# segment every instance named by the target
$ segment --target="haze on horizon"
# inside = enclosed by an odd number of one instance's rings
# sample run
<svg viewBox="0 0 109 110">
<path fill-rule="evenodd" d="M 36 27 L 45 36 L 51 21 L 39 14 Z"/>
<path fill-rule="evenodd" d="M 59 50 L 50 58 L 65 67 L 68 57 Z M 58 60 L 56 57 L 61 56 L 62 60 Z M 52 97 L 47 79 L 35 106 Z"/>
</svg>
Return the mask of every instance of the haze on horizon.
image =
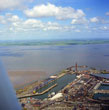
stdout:
<svg viewBox="0 0 109 110">
<path fill-rule="evenodd" d="M 95 38 L 99 39 L 103 39 L 108 38 L 109 34 L 109 1 L 107 0 L 65 0 L 15 0 L 0 0 L 0 40 L 21 40 L 42 39 L 77 39 L 81 38 L 87 39 L 87 38 L 91 39 L 91 38 L 95 39 Z"/>
</svg>

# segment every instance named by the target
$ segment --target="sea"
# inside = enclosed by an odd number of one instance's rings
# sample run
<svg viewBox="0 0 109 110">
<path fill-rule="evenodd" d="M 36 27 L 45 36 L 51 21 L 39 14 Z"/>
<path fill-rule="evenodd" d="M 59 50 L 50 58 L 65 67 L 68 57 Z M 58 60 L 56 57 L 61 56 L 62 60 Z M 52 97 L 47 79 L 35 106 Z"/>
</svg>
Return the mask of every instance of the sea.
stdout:
<svg viewBox="0 0 109 110">
<path fill-rule="evenodd" d="M 90 68 L 93 67 L 100 70 L 105 70 L 103 69 L 109 70 L 109 44 L 90 44 L 86 45 L 73 45 L 55 46 L 51 45 L 47 46 L 48 45 L 38 46 L 0 46 L 0 58 L 2 61 L 7 71 L 33 71 L 31 70 L 43 71 L 47 73 L 45 77 L 47 77 L 50 75 L 51 75 L 55 74 L 68 67 L 76 64 L 74 63 L 76 63 L 79 65 L 86 65 Z M 22 80 L 24 77 L 23 75 Z M 31 80 L 31 75 L 30 78 Z"/>
</svg>

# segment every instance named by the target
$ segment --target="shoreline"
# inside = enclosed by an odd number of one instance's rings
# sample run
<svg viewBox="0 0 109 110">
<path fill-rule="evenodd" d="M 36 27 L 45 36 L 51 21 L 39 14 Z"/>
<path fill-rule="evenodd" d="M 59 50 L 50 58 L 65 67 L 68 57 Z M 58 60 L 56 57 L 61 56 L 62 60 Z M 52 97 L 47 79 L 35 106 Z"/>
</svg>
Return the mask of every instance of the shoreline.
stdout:
<svg viewBox="0 0 109 110">
<path fill-rule="evenodd" d="M 17 95 L 18 97 L 25 97 L 25 95 L 24 94 L 22 94 L 22 91 L 23 93 L 28 94 L 28 92 L 24 92 L 24 91 L 30 91 L 30 89 L 32 89 L 36 87 L 37 84 L 38 86 L 41 85 L 44 82 L 44 80 L 46 80 L 46 78 L 40 81 L 37 81 L 27 84 L 26 86 L 24 86 L 24 88 L 21 88 L 21 89 L 16 90 L 16 93 L 19 94 L 19 95 Z M 51 81 L 47 83 L 47 86 L 49 83 L 52 83 L 54 81 L 58 79 L 59 79 L 68 73 L 67 72 L 65 72 L 65 69 L 64 72 L 62 71 L 57 74 L 57 73 L 53 75 L 57 77 Z M 54 84 L 53 87 L 57 86 L 57 84 Z M 50 76 L 47 79 L 50 78 Z M 48 88 L 47 90 L 50 89 Z M 52 88 L 52 86 L 50 88 Z M 43 85 L 46 86 L 46 85 Z M 34 96 L 34 93 L 33 96 Z M 45 91 L 46 91 L 46 90 Z M 20 96 L 19 96 L 20 95 Z"/>
<path fill-rule="evenodd" d="M 46 72 L 34 70 L 27 71 L 23 70 L 24 71 L 20 70 L 15 70 L 17 71 L 14 70 L 12 71 L 8 71 L 8 75 L 12 84 L 15 90 L 16 89 L 23 88 L 24 87 L 35 82 L 40 81 L 46 78 L 47 76 L 48 78 L 48 74 Z"/>
</svg>

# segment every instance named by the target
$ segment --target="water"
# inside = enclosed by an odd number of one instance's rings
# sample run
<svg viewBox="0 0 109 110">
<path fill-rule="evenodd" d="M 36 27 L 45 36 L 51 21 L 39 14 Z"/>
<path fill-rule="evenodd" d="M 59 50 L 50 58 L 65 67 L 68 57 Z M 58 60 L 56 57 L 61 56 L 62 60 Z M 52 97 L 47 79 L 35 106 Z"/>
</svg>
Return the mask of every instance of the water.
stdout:
<svg viewBox="0 0 109 110">
<path fill-rule="evenodd" d="M 97 100 L 100 98 L 109 98 L 109 94 L 97 93 L 98 94 L 94 94 L 94 99 L 98 99 Z"/>
<path fill-rule="evenodd" d="M 5 67 L 8 71 L 11 70 L 32 70 L 43 71 L 47 73 L 45 77 L 47 77 L 52 74 L 57 73 L 63 69 L 64 69 L 72 65 L 75 65 L 75 61 L 76 63 L 77 61 L 78 65 L 87 65 L 90 67 L 94 67 L 98 69 L 109 69 L 109 44 L 96 44 L 94 45 L 78 45 L 60 46 L 4 46 L 0 47 L 0 56 L 5 66 Z M 25 77 L 18 77 L 18 81 L 22 83 L 21 78 L 23 81 Z M 33 76 L 30 76 L 30 80 L 31 78 Z M 42 75 L 40 78 L 42 77 L 45 78 Z M 15 78 L 16 77 L 12 78 L 15 79 Z M 17 81 L 16 79 L 15 81 Z"/>
<path fill-rule="evenodd" d="M 38 90 L 36 91 L 39 93 L 40 93 L 46 90 L 58 82 L 56 80 L 50 83 Z"/>
<path fill-rule="evenodd" d="M 105 73 L 107 74 L 94 74 L 92 75 L 97 76 L 109 79 L 109 74 Z"/>
<path fill-rule="evenodd" d="M 107 94 L 101 93 L 97 93 L 95 94 L 94 95 L 94 99 L 98 99 L 103 97 L 104 98 L 109 98 L 109 94 L 105 93 Z M 109 84 L 101 84 L 99 88 L 97 89 L 100 90 L 109 90 Z"/>
<path fill-rule="evenodd" d="M 109 90 L 109 84 L 101 84 L 99 88 L 97 89 L 102 90 Z"/>
<path fill-rule="evenodd" d="M 73 81 L 76 77 L 76 75 L 75 74 L 71 75 L 73 74 L 67 74 L 62 77 L 56 80 L 56 83 L 59 84 L 48 92 L 44 94 L 39 96 L 35 96 L 35 98 L 42 99 L 47 98 L 50 93 L 55 92 L 56 93 L 63 88 L 69 83 Z M 45 88 L 48 88 L 52 85 L 50 85 L 47 87 L 47 86 L 41 90 L 41 91 L 45 90 Z"/>
<path fill-rule="evenodd" d="M 82 65 L 87 65 L 91 67 L 95 67 L 99 69 L 109 69 L 109 48 L 108 50 L 109 44 L 103 44 L 101 45 L 80 45 L 62 46 L 16 46 L 0 47 L 0 55 L 5 65 L 8 70 L 43 70 L 50 73 L 55 73 L 53 72 L 59 71 L 64 68 L 75 64 L 75 62 L 78 62 L 78 64 Z"/>
</svg>

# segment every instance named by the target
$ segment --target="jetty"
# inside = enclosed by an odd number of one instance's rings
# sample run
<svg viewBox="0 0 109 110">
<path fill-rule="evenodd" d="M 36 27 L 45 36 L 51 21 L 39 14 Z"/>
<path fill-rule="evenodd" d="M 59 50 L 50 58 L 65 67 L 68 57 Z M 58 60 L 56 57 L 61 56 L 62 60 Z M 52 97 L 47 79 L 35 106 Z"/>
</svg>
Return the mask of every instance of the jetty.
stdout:
<svg viewBox="0 0 109 110">
<path fill-rule="evenodd" d="M 57 84 L 54 84 L 54 85 L 40 93 L 31 94 L 27 94 L 23 96 L 19 96 L 18 99 L 20 99 L 30 97 L 41 95 L 42 95 L 49 91 L 53 88 L 57 86 Z"/>
<path fill-rule="evenodd" d="M 109 94 L 109 90 L 94 90 L 95 95 L 97 93 Z"/>
</svg>

